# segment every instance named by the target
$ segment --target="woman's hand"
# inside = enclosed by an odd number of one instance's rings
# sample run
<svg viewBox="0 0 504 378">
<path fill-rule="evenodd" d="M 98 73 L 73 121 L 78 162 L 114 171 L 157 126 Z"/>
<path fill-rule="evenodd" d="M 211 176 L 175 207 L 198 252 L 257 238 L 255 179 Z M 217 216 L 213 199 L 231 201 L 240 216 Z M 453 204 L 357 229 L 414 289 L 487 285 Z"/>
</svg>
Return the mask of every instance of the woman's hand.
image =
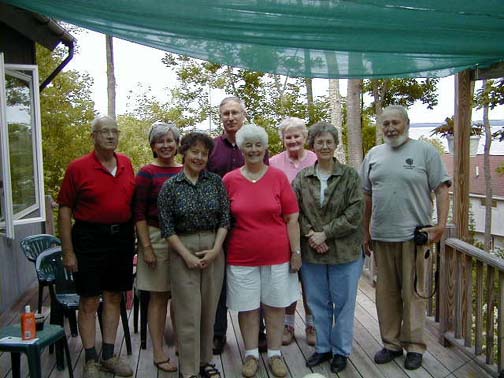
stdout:
<svg viewBox="0 0 504 378">
<path fill-rule="evenodd" d="M 190 253 L 187 254 L 183 256 L 184 260 L 188 269 L 201 269 L 201 260 L 197 257 L 194 255 Z"/>
<path fill-rule="evenodd" d="M 316 253 L 320 254 L 324 254 L 328 252 L 329 248 L 325 242 L 312 248 L 315 249 Z"/>
<path fill-rule="evenodd" d="M 291 254 L 290 265 L 290 271 L 293 273 L 295 273 L 299 271 L 302 265 L 302 261 L 301 256 L 299 253 L 293 253 Z"/>
<path fill-rule="evenodd" d="M 317 246 L 325 242 L 326 240 L 327 239 L 324 231 L 320 232 L 312 232 L 310 236 L 309 237 L 309 242 L 312 247 L 313 247 L 313 245 Z"/>
<path fill-rule="evenodd" d="M 144 261 L 149 268 L 153 269 L 155 268 L 157 263 L 157 259 L 154 253 L 152 246 L 147 246 L 142 249 L 142 256 Z"/>
<path fill-rule="evenodd" d="M 210 250 L 205 250 L 198 252 L 194 254 L 200 258 L 200 268 L 203 269 L 207 268 L 215 259 L 218 255 L 220 251 L 221 250 L 209 249 Z"/>
</svg>

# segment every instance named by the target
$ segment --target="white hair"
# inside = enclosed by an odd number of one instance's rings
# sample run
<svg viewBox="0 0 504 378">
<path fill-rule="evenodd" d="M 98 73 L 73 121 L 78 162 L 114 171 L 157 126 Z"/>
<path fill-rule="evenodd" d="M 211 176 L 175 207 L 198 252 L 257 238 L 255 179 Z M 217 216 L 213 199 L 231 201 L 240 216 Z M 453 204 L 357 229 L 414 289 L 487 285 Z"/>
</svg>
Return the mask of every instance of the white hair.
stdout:
<svg viewBox="0 0 504 378">
<path fill-rule="evenodd" d="M 102 126 L 102 127 L 108 124 L 118 127 L 118 125 L 115 119 L 109 116 L 99 115 L 101 116 L 98 116 L 92 121 L 91 126 L 93 132 L 96 131 L 98 126 Z"/>
<path fill-rule="evenodd" d="M 268 136 L 264 128 L 257 126 L 253 124 L 246 124 L 239 129 L 236 134 L 236 142 L 240 150 L 246 141 L 255 140 L 259 139 L 263 144 L 266 148 L 268 145 Z"/>
<path fill-rule="evenodd" d="M 383 109 L 383 110 L 378 120 L 380 124 L 382 123 L 384 115 L 389 112 L 395 112 L 399 114 L 403 119 L 408 126 L 410 122 L 408 114 L 406 108 L 400 105 L 390 105 Z"/>
<path fill-rule="evenodd" d="M 305 121 L 299 118 L 295 117 L 288 117 L 283 120 L 280 123 L 278 127 L 279 131 L 279 135 L 282 140 L 283 140 L 285 132 L 290 129 L 300 129 L 304 135 L 305 139 L 306 138 L 308 134 L 308 130 L 306 126 Z"/>
</svg>

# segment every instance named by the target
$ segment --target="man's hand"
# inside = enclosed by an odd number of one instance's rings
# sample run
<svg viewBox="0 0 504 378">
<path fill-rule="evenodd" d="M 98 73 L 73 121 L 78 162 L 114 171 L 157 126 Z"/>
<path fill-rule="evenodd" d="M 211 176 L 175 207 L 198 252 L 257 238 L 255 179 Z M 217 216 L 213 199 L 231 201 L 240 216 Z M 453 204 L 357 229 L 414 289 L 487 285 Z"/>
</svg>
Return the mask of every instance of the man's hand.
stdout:
<svg viewBox="0 0 504 378">
<path fill-rule="evenodd" d="M 420 230 L 428 233 L 428 236 L 429 242 L 436 243 L 440 241 L 444 233 L 445 229 L 446 228 L 442 225 L 438 225 L 431 227 L 426 227 Z"/>
<path fill-rule="evenodd" d="M 215 259 L 218 255 L 220 251 L 219 250 L 209 249 L 210 250 L 205 250 L 198 252 L 194 254 L 200 258 L 200 268 L 203 269 L 207 268 Z"/>
<path fill-rule="evenodd" d="M 371 256 L 372 252 L 373 253 L 371 240 L 370 233 L 368 232 L 364 232 L 364 237 L 363 241 L 364 251 L 367 256 Z"/>
<path fill-rule="evenodd" d="M 63 251 L 63 264 L 65 268 L 68 272 L 77 272 L 78 270 L 78 264 L 76 256 L 74 252 L 72 251 Z"/>
</svg>

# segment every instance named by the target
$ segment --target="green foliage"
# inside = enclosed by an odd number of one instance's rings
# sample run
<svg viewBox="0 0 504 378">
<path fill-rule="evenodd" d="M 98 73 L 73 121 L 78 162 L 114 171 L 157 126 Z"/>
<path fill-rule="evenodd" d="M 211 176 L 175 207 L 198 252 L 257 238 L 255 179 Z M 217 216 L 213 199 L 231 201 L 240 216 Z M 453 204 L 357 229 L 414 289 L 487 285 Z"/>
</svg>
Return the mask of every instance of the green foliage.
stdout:
<svg viewBox="0 0 504 378">
<path fill-rule="evenodd" d="M 436 135 L 443 137 L 451 136 L 454 135 L 454 129 L 455 125 L 454 116 L 450 117 L 446 117 L 444 123 L 437 127 L 432 130 L 431 136 Z M 484 134 L 484 128 L 483 124 L 479 123 L 473 123 L 471 127 L 470 136 L 480 136 Z"/>
<path fill-rule="evenodd" d="M 40 97 L 43 145 L 45 189 L 47 194 L 56 197 L 67 166 L 72 160 L 83 155 L 91 150 L 90 129 L 90 123 L 94 117 L 94 103 L 91 98 L 91 88 L 93 81 L 91 77 L 73 70 L 67 70 L 59 73 L 50 85 L 41 92 Z M 37 45 L 37 61 L 39 68 L 40 79 L 44 80 L 59 64 L 64 58 L 66 51 L 58 48 L 53 52 Z"/>
<path fill-rule="evenodd" d="M 486 86 L 481 88 L 477 91 L 474 99 L 473 100 L 476 108 L 480 109 L 486 104 L 488 104 L 489 108 L 492 109 L 499 105 L 504 105 L 504 78 L 496 80 L 487 80 Z"/>
<path fill-rule="evenodd" d="M 442 142 L 437 138 L 430 138 L 423 136 L 422 136 L 418 139 L 431 144 L 438 150 L 438 151 L 440 155 L 444 155 L 446 152 L 446 151 Z"/>
<path fill-rule="evenodd" d="M 136 172 L 141 167 L 153 160 L 152 152 L 148 140 L 148 133 L 152 123 L 151 120 L 143 120 L 136 118 L 132 115 L 124 115 L 118 117 L 118 123 L 121 133 L 119 140 L 119 144 L 118 151 L 122 152 L 131 158 L 133 164 Z"/>
<path fill-rule="evenodd" d="M 308 106 L 306 99 L 305 83 L 304 79 L 287 78 L 283 76 L 245 70 L 201 61 L 188 57 L 167 53 L 163 59 L 163 63 L 168 67 L 174 69 L 181 85 L 172 90 L 172 102 L 171 107 L 178 109 L 178 124 L 184 127 L 194 126 L 210 117 L 214 125 L 220 125 L 218 107 L 210 104 L 208 98 L 209 91 L 220 90 L 225 92 L 227 96 L 236 96 L 242 99 L 246 105 L 249 121 L 266 128 L 270 137 L 270 147 L 272 152 L 281 147 L 276 136 L 276 125 L 287 116 L 295 116 L 313 122 L 328 119 L 328 105 L 325 98 L 316 98 L 312 106 Z"/>
<path fill-rule="evenodd" d="M 363 93 L 367 93 L 371 96 L 375 93 L 379 93 L 381 98 L 382 107 L 393 105 L 401 105 L 408 108 L 413 105 L 416 101 L 420 101 L 427 106 L 427 109 L 431 109 L 438 104 L 437 86 L 439 79 L 427 78 L 429 79 L 376 79 L 363 81 Z M 369 109 L 373 115 L 374 113 L 375 105 L 374 101 Z"/>
</svg>

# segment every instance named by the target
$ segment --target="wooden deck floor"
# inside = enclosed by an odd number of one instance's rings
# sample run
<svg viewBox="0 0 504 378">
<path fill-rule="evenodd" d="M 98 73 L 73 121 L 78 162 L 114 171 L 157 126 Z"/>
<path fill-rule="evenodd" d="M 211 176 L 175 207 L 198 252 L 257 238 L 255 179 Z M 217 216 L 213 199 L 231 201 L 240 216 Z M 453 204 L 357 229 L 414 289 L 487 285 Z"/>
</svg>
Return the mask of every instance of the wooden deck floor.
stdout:
<svg viewBox="0 0 504 378">
<path fill-rule="evenodd" d="M 347 378 L 368 377 L 386 377 L 390 378 L 407 377 L 415 378 L 428 377 L 440 378 L 447 377 L 467 378 L 472 377 L 484 378 L 491 377 L 472 360 L 454 348 L 445 348 L 437 342 L 437 336 L 433 330 L 427 330 L 428 351 L 424 356 L 423 367 L 415 371 L 408 371 L 403 369 L 404 357 L 384 365 L 376 365 L 373 361 L 374 353 L 381 348 L 374 298 L 374 290 L 370 285 L 366 278 L 362 278 L 358 292 L 353 349 L 347 368 L 338 375 L 331 374 L 328 362 L 309 370 L 305 365 L 305 361 L 313 352 L 313 348 L 306 345 L 304 333 L 304 317 L 302 306 L 298 305 L 298 313 L 296 317 L 296 341 L 290 345 L 282 348 L 282 352 L 289 369 L 289 377 L 300 378 L 314 371 L 328 377 L 343 377 Z M 133 333 L 133 316 L 129 316 L 133 348 L 133 354 L 127 357 L 123 336 L 122 327 L 119 327 L 115 351 L 126 357 L 134 368 L 135 377 L 172 378 L 178 377 L 178 373 L 169 374 L 157 371 L 152 362 L 153 358 L 149 336 L 146 350 L 140 350 L 140 335 Z M 213 359 L 224 378 L 240 378 L 241 365 L 244 352 L 243 341 L 238 327 L 237 314 L 231 312 L 228 316 L 229 323 L 226 346 L 223 354 Z M 34 309 L 36 302 L 36 290 L 33 290 L 18 302 L 13 311 L 0 314 L 0 326 L 17 322 L 23 305 L 29 302 Z M 75 378 L 81 378 L 84 358 L 80 337 L 68 337 L 69 345 L 72 356 Z M 55 358 L 45 350 L 42 356 L 42 376 L 53 378 L 68 377 L 67 371 L 58 371 L 55 367 Z M 2 353 L 0 357 L 0 378 L 12 376 L 9 353 Z M 257 378 L 272 377 L 266 366 L 266 356 L 263 354 Z M 176 360 L 171 332 L 167 326 L 168 351 L 171 358 Z M 22 357 L 22 376 L 26 377 L 28 373 L 25 357 Z M 111 374 L 104 374 L 103 377 L 112 378 Z"/>
</svg>

